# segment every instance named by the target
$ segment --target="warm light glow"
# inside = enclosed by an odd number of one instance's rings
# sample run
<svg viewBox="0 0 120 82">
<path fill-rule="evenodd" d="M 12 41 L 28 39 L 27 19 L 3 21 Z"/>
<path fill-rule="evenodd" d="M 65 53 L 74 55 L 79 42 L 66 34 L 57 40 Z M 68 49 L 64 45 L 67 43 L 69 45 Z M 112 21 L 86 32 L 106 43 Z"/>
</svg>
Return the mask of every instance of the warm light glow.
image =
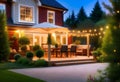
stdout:
<svg viewBox="0 0 120 82">
<path fill-rule="evenodd" d="M 101 39 L 102 37 L 103 36 L 98 37 Z"/>
<path fill-rule="evenodd" d="M 101 35 L 101 33 L 98 34 Z"/>
<path fill-rule="evenodd" d="M 94 33 L 95 32 L 98 30 L 94 29 Z"/>
<path fill-rule="evenodd" d="M 103 28 L 100 28 L 100 31 L 103 31 Z"/>
<path fill-rule="evenodd" d="M 21 31 L 19 30 L 14 31 L 17 33 L 18 33 Z"/>
<path fill-rule="evenodd" d="M 102 33 L 105 34 L 105 32 Z"/>
<path fill-rule="evenodd" d="M 92 30 L 89 30 L 89 32 L 92 32 Z"/>
<path fill-rule="evenodd" d="M 80 31 L 77 32 L 80 33 Z"/>
<path fill-rule="evenodd" d="M 76 32 L 74 30 L 71 32 Z"/>
<path fill-rule="evenodd" d="M 106 28 L 107 29 L 110 27 L 107 25 Z"/>
<path fill-rule="evenodd" d="M 116 52 L 116 50 L 113 51 Z"/>
<path fill-rule="evenodd" d="M 118 13 L 120 13 L 119 9 L 117 12 Z"/>
</svg>

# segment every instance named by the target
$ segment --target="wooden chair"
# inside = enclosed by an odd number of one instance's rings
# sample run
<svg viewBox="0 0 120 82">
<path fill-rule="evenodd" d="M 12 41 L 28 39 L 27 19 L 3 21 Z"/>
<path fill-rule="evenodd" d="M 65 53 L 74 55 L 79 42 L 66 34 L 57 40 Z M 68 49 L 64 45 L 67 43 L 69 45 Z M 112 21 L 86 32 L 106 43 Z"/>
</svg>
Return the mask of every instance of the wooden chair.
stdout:
<svg viewBox="0 0 120 82">
<path fill-rule="evenodd" d="M 70 56 L 73 55 L 77 54 L 76 53 L 77 46 L 73 45 L 72 45 L 70 49 Z"/>
<path fill-rule="evenodd" d="M 68 46 L 66 45 L 62 45 L 60 50 L 61 56 L 62 58 L 62 54 L 65 54 L 68 58 Z"/>
</svg>

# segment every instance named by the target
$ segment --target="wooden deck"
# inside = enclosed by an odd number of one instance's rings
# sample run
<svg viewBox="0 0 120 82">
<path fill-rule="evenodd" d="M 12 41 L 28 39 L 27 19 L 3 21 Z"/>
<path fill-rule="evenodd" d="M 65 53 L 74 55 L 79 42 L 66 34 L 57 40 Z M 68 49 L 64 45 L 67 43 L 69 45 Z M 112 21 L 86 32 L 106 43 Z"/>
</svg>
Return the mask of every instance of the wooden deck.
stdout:
<svg viewBox="0 0 120 82">
<path fill-rule="evenodd" d="M 93 59 L 93 56 L 88 56 L 90 57 L 86 56 L 74 56 L 70 57 L 61 57 L 63 58 L 59 57 L 51 57 L 51 61 L 65 61 L 72 60 L 70 61 L 75 60 L 88 60 Z M 48 57 L 44 57 L 41 59 L 46 59 L 44 60 L 48 61 Z M 39 58 L 35 57 L 34 56 L 33 60 L 37 60 Z"/>
</svg>

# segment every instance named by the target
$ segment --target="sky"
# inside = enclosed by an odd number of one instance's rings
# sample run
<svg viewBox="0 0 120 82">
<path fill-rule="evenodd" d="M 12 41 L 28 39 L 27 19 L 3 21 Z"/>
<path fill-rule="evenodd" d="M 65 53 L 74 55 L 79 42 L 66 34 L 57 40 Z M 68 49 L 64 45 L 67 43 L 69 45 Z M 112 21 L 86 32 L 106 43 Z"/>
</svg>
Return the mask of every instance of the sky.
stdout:
<svg viewBox="0 0 120 82">
<path fill-rule="evenodd" d="M 94 6 L 97 1 L 99 1 L 101 7 L 103 11 L 105 11 L 107 14 L 108 12 L 104 7 L 102 4 L 102 2 L 104 2 L 109 5 L 110 5 L 109 0 L 57 0 L 58 2 L 62 4 L 62 5 L 68 9 L 68 11 L 69 12 L 65 13 L 64 17 L 64 21 L 72 12 L 73 11 L 74 11 L 76 16 L 79 11 L 81 7 L 82 6 L 83 6 L 88 17 L 90 15 L 91 11 L 92 11 Z"/>
</svg>

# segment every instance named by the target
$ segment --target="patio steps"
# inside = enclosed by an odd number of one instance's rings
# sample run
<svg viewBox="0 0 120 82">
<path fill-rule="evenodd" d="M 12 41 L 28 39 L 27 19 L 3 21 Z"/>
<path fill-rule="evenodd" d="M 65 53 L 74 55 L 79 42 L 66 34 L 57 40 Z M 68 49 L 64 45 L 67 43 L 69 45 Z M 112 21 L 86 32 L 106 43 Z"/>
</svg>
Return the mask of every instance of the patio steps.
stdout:
<svg viewBox="0 0 120 82">
<path fill-rule="evenodd" d="M 85 64 L 96 63 L 96 61 L 92 59 L 84 59 L 82 60 L 72 60 L 60 61 L 53 61 L 51 62 L 53 66 L 58 66 L 71 65 L 81 64 Z"/>
</svg>

